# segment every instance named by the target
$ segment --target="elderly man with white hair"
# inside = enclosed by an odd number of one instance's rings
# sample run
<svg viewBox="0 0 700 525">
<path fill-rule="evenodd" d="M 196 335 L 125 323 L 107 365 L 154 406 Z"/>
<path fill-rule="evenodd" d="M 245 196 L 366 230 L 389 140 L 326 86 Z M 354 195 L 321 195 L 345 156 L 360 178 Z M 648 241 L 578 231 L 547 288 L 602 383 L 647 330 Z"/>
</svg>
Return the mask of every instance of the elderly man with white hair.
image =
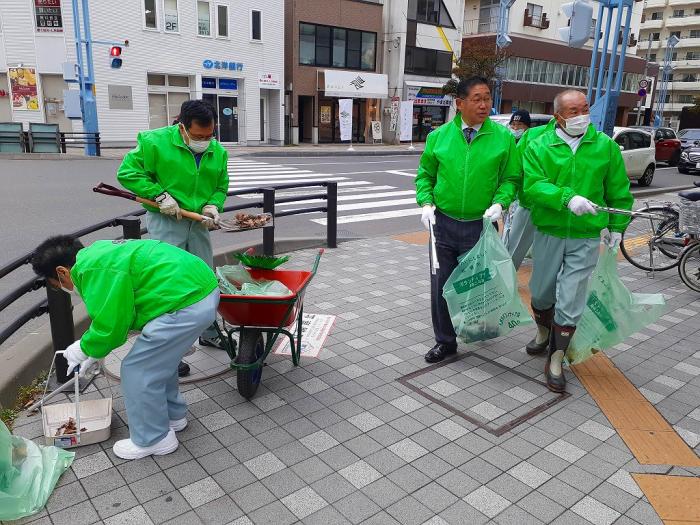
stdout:
<svg viewBox="0 0 700 525">
<path fill-rule="evenodd" d="M 589 105 L 584 94 L 575 90 L 567 90 L 557 95 L 554 102 L 556 128 L 546 132 L 529 144 L 523 154 L 524 192 L 531 205 L 531 217 L 536 229 L 533 246 L 533 273 L 530 281 L 531 301 L 537 325 L 537 334 L 528 346 L 528 354 L 548 352 L 545 373 L 548 388 L 556 393 L 565 391 L 566 383 L 562 367 L 562 361 L 586 304 L 587 283 L 598 260 L 601 231 L 606 230 L 603 240 L 610 247 L 616 246 L 629 222 L 629 217 L 601 212 L 596 207 L 610 207 L 630 210 L 634 203 L 619 146 L 608 136 L 591 126 Z"/>
</svg>

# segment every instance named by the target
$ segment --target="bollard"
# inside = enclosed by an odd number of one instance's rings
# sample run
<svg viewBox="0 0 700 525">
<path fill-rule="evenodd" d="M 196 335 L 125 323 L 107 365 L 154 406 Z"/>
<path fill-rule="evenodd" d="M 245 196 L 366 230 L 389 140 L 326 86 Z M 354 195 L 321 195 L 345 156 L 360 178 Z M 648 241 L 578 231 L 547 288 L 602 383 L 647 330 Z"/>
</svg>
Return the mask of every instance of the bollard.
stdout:
<svg viewBox="0 0 700 525">
<path fill-rule="evenodd" d="M 263 198 L 263 212 L 272 214 L 273 219 L 272 222 L 272 226 L 267 226 L 263 228 L 263 253 L 266 255 L 273 256 L 275 249 L 275 233 L 274 229 L 275 215 L 275 188 L 262 188 Z"/>
<path fill-rule="evenodd" d="M 141 222 L 139 218 L 135 217 L 126 217 L 117 219 L 117 223 L 122 226 L 123 234 L 124 239 L 141 239 Z"/>
<path fill-rule="evenodd" d="M 56 289 L 47 283 L 46 288 L 48 303 L 48 309 L 53 346 L 55 352 L 64 350 L 75 341 L 74 325 L 70 295 L 59 289 Z M 56 375 L 58 383 L 65 383 L 72 376 L 67 376 L 67 360 L 61 355 L 56 357 Z"/>
<path fill-rule="evenodd" d="M 327 182 L 327 246 L 330 248 L 337 248 L 337 182 Z"/>
</svg>

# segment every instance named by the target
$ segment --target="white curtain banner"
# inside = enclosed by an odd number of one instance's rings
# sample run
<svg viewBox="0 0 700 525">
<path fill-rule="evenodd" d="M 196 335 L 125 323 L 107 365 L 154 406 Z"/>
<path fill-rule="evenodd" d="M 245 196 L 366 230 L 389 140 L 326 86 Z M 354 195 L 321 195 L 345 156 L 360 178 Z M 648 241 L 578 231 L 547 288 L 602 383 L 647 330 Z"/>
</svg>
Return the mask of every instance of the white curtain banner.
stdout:
<svg viewBox="0 0 700 525">
<path fill-rule="evenodd" d="M 400 106 L 400 141 L 412 141 L 413 115 L 413 101 L 401 101 Z"/>
<path fill-rule="evenodd" d="M 353 99 L 339 99 L 339 121 L 341 141 L 349 141 L 352 137 L 352 119 Z"/>
</svg>

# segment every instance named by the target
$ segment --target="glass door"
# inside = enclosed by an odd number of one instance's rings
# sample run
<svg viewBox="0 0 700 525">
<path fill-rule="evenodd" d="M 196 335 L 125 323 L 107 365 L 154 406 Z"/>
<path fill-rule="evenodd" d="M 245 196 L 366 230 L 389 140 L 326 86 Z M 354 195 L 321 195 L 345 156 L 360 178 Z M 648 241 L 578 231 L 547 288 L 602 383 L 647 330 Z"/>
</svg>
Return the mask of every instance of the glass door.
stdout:
<svg viewBox="0 0 700 525">
<path fill-rule="evenodd" d="M 238 142 L 238 120 L 237 97 L 219 96 L 218 101 L 219 139 L 220 142 Z"/>
</svg>

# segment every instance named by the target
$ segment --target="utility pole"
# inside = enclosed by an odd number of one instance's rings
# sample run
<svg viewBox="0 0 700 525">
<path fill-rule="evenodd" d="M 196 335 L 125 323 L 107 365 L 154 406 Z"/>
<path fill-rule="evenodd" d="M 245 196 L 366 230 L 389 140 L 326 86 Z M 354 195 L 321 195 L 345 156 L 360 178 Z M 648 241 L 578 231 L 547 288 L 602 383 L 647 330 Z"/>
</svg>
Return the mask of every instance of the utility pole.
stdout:
<svg viewBox="0 0 700 525">
<path fill-rule="evenodd" d="M 499 7 L 499 14 L 497 31 L 496 48 L 497 54 L 499 50 L 509 46 L 512 42 L 508 34 L 509 30 L 509 12 L 515 0 L 500 0 Z M 496 113 L 500 112 L 501 101 L 502 97 L 502 79 L 499 72 L 498 72 L 494 87 L 493 110 Z"/>
<path fill-rule="evenodd" d="M 645 61 L 645 66 L 643 75 L 645 80 L 647 79 L 648 73 L 649 60 L 652 41 L 652 34 L 649 34 L 648 40 L 648 44 Z M 650 95 L 648 93 L 644 97 L 640 97 L 638 104 L 637 112 L 636 125 L 640 125 L 641 121 L 641 117 L 642 103 L 645 97 Z"/>
</svg>

